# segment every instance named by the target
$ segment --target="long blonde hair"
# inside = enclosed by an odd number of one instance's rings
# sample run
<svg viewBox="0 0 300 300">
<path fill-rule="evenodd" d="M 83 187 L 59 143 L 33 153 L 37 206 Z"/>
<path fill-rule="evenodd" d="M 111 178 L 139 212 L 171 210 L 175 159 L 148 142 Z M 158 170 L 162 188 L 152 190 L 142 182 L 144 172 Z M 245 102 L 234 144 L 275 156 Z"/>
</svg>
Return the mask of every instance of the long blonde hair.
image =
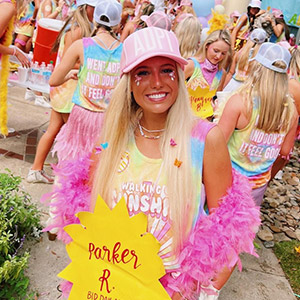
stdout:
<svg viewBox="0 0 300 300">
<path fill-rule="evenodd" d="M 207 47 L 211 44 L 218 41 L 223 41 L 227 44 L 229 45 L 229 49 L 226 55 L 223 60 L 219 63 L 219 69 L 223 68 L 228 62 L 229 56 L 230 58 L 232 53 L 231 48 L 231 39 L 230 34 L 228 30 L 216 30 L 208 35 L 206 39 L 196 54 L 197 58 L 199 56 L 201 61 L 204 61 L 206 57 Z"/>
<path fill-rule="evenodd" d="M 160 148 L 163 161 L 163 170 L 166 174 L 169 203 L 169 213 L 172 220 L 172 226 L 174 234 L 173 241 L 173 248 L 176 254 L 180 249 L 184 240 L 192 225 L 186 220 L 191 220 L 195 210 L 195 187 L 191 186 L 191 178 L 192 174 L 190 148 L 191 129 L 194 117 L 191 112 L 185 85 L 184 74 L 180 67 L 177 67 L 179 76 L 179 86 L 177 99 L 169 111 L 167 117 L 165 130 L 161 139 Z M 131 93 L 130 74 L 125 74 L 113 92 L 110 104 L 106 114 L 103 130 L 101 136 L 101 142 L 107 142 L 109 146 L 106 150 L 102 152 L 94 177 L 92 192 L 92 209 L 98 195 L 102 196 L 110 207 L 114 206 L 112 196 L 115 179 L 120 163 L 121 155 L 126 151 L 129 140 L 134 137 L 134 132 L 141 113 L 141 109 L 135 101 Z M 183 162 L 180 168 L 173 165 L 176 158 Z M 176 139 L 177 147 L 170 147 L 170 138 Z"/>
<path fill-rule="evenodd" d="M 238 63 L 237 61 L 238 70 L 242 71 L 247 70 L 247 69 L 249 62 L 249 58 L 250 52 L 252 49 L 251 57 L 254 57 L 258 51 L 261 45 L 261 44 L 254 43 L 254 42 L 249 39 L 243 48 L 239 51 L 242 51 L 238 54 L 239 56 Z"/>
<path fill-rule="evenodd" d="M 80 6 L 69 16 L 64 25 L 60 31 L 58 36 L 55 42 L 52 47 L 51 52 L 55 52 L 58 50 L 61 39 L 68 25 L 71 24 L 71 32 L 73 32 L 78 26 L 81 30 L 81 37 L 86 37 L 90 36 L 92 31 L 90 23 L 87 14 L 86 9 L 87 5 L 85 4 Z"/>
<path fill-rule="evenodd" d="M 289 69 L 289 76 L 292 77 L 292 76 L 296 78 L 297 79 L 300 75 L 300 49 L 297 47 L 293 47 L 291 48 L 290 49 L 291 55 L 291 59 Z"/>
<path fill-rule="evenodd" d="M 294 111 L 294 104 L 292 99 L 289 94 L 288 87 L 288 78 L 286 73 L 279 73 L 267 68 L 254 60 L 250 65 L 251 71 L 248 73 L 251 74 L 246 80 L 243 86 L 239 91 L 243 96 L 247 109 L 248 114 L 252 113 L 253 104 L 252 100 L 254 97 L 258 97 L 260 101 L 260 110 L 257 124 L 257 128 L 269 133 L 287 132 L 289 130 Z M 284 69 L 286 67 L 285 63 L 281 61 L 276 61 L 273 66 Z"/>
<path fill-rule="evenodd" d="M 180 51 L 182 57 L 187 58 L 193 57 L 197 51 L 198 50 L 201 38 L 202 26 L 198 19 L 197 18 L 193 16 L 188 16 L 190 17 L 187 17 L 177 25 L 175 32 L 176 35 L 179 43 L 179 47 Z"/>
</svg>

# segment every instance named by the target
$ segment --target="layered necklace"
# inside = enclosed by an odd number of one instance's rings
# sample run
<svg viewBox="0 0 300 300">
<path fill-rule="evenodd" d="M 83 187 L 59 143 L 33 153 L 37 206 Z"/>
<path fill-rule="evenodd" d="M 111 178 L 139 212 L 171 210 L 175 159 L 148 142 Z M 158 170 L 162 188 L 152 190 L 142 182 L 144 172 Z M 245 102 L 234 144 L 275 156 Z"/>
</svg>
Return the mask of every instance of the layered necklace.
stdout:
<svg viewBox="0 0 300 300">
<path fill-rule="evenodd" d="M 140 121 L 138 121 L 138 125 L 141 136 L 148 139 L 154 139 L 154 140 L 158 139 L 163 135 L 159 134 L 161 135 L 148 135 L 144 132 L 151 133 L 161 133 L 166 129 L 153 130 L 149 130 L 144 127 L 140 124 Z"/>
</svg>

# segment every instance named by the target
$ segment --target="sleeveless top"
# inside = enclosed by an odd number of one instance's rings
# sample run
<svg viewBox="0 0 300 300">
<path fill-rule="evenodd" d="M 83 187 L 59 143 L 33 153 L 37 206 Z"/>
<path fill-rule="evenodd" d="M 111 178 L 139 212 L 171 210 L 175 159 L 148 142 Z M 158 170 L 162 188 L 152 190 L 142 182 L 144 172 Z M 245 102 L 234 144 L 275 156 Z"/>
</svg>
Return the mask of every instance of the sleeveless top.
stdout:
<svg viewBox="0 0 300 300">
<path fill-rule="evenodd" d="M 274 33 L 274 31 L 272 34 L 269 40 L 269 42 L 276 43 L 283 41 L 286 41 L 285 33 L 284 29 L 282 33 L 278 38 Z"/>
<path fill-rule="evenodd" d="M 92 111 L 103 112 L 107 109 L 110 99 L 112 91 L 119 81 L 120 77 L 120 62 L 123 44 L 121 44 L 113 50 L 103 48 L 92 38 L 83 38 L 83 42 L 84 60 L 83 64 L 80 68 L 78 75 L 78 83 L 73 97 L 72 102 L 84 108 Z"/>
<path fill-rule="evenodd" d="M 152 233 L 157 238 L 161 245 L 159 254 L 163 261 L 166 270 L 175 271 L 179 268 L 179 264 L 176 258 L 172 252 L 172 238 L 173 234 L 169 212 L 169 201 L 166 188 L 167 182 L 166 175 L 162 166 L 162 159 L 153 159 L 145 156 L 138 150 L 133 137 L 129 143 L 126 152 L 122 155 L 117 177 L 114 184 L 113 201 L 116 205 L 123 195 L 124 196 L 130 216 L 135 215 L 141 212 L 147 215 L 148 220 L 147 231 Z M 202 186 L 202 179 L 203 157 L 205 142 L 207 133 L 216 125 L 205 120 L 199 120 L 192 132 L 191 143 L 192 172 L 193 184 L 197 187 L 196 192 L 196 200 L 195 211 L 193 220 L 190 220 L 194 227 L 199 218 L 206 214 L 204 210 L 204 200 Z"/>
<path fill-rule="evenodd" d="M 74 104 L 71 101 L 75 90 L 77 85 L 77 80 L 76 80 L 71 79 L 58 86 L 54 87 L 50 87 L 50 97 L 52 109 L 53 109 L 58 112 L 63 113 L 70 113 Z M 56 67 L 60 64 L 62 57 L 65 45 L 65 37 L 66 31 L 62 36 L 60 41 L 59 46 L 56 63 Z"/>
<path fill-rule="evenodd" d="M 248 177 L 248 178 L 252 184 L 252 190 L 263 186 L 270 180 L 271 170 L 272 166 L 279 154 L 286 133 L 282 132 L 278 133 L 268 133 L 256 128 L 260 110 L 260 106 L 259 99 L 254 98 L 253 103 L 252 115 L 249 124 L 243 129 L 234 131 L 228 142 L 228 147 L 232 163 L 232 167 L 242 174 Z"/>
<path fill-rule="evenodd" d="M 27 4 L 23 11 L 17 17 L 17 25 L 20 26 L 29 25 L 34 12 L 35 7 L 33 1 L 27 1 Z"/>
<path fill-rule="evenodd" d="M 242 27 L 240 29 L 238 33 L 237 34 L 237 39 L 246 39 L 248 37 L 250 25 L 249 19 L 247 14 L 245 13 L 241 15 L 237 21 L 237 25 L 238 25 L 242 16 L 247 15 L 247 20 L 246 24 Z"/>
<path fill-rule="evenodd" d="M 223 70 L 218 70 L 210 86 L 203 75 L 200 63 L 194 58 L 190 58 L 194 63 L 194 71 L 192 75 L 189 79 L 186 84 L 192 109 L 194 114 L 200 118 L 204 119 L 213 115 L 213 109 L 211 103 L 211 101 L 216 92 L 223 74 Z"/>
</svg>

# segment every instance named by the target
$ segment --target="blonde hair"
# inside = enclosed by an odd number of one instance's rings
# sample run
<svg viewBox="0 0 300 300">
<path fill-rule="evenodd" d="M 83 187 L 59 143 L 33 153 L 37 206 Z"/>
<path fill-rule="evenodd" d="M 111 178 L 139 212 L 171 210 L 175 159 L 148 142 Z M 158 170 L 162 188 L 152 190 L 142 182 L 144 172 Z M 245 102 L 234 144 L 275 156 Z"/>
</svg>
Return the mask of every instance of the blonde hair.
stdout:
<svg viewBox="0 0 300 300">
<path fill-rule="evenodd" d="M 216 30 L 208 35 L 206 39 L 196 54 L 196 56 L 200 56 L 200 60 L 204 61 L 206 57 L 207 47 L 211 44 L 218 41 L 224 41 L 228 46 L 229 44 L 229 49 L 226 55 L 223 60 L 219 63 L 219 69 L 223 68 L 226 64 L 228 62 L 229 56 L 230 58 L 232 53 L 231 48 L 231 39 L 229 31 L 225 30 Z"/>
<path fill-rule="evenodd" d="M 191 166 L 190 143 L 192 125 L 194 118 L 190 109 L 187 91 L 185 85 L 184 74 L 180 67 L 177 67 L 179 76 L 179 86 L 177 99 L 169 111 L 168 114 L 164 133 L 160 141 L 160 149 L 163 161 L 163 171 L 168 179 L 167 186 L 169 202 L 169 214 L 172 221 L 172 226 L 174 234 L 173 241 L 173 248 L 176 254 L 182 246 L 184 240 L 192 225 L 186 221 L 191 220 L 195 210 L 195 197 L 194 186 L 191 187 L 192 170 Z M 106 114 L 103 130 L 101 136 L 101 141 L 108 142 L 109 147 L 101 153 L 100 160 L 94 176 L 92 192 L 92 209 L 98 195 L 101 195 L 108 205 L 112 208 L 112 196 L 115 179 L 120 162 L 121 155 L 126 151 L 129 140 L 134 137 L 134 132 L 141 113 L 141 109 L 135 101 L 131 93 L 130 74 L 124 74 L 113 93 L 110 104 Z M 180 168 L 173 165 L 176 158 L 183 162 Z M 170 147 L 170 138 L 176 139 L 177 147 Z"/>
<path fill-rule="evenodd" d="M 198 19 L 193 16 L 191 16 L 186 18 L 178 24 L 176 28 L 175 33 L 179 42 L 179 46 L 180 52 L 182 57 L 187 58 L 193 57 L 197 51 L 198 50 L 201 38 L 202 26 Z"/>
<path fill-rule="evenodd" d="M 193 7 L 186 5 L 182 5 L 184 6 L 181 6 L 179 10 L 180 10 L 180 14 L 179 15 L 183 13 L 187 13 L 191 14 L 196 17 L 197 16 L 194 9 L 193 8 Z"/>
<path fill-rule="evenodd" d="M 26 7 L 29 3 L 26 1 L 20 0 L 16 0 L 15 2 L 16 10 L 16 14 L 17 18 L 20 18 L 21 14 L 23 13 L 26 8 Z"/>
<path fill-rule="evenodd" d="M 250 65 L 251 71 L 248 73 L 251 74 L 246 80 L 243 86 L 239 91 L 243 96 L 247 109 L 247 113 L 251 114 L 253 106 L 252 98 L 258 97 L 260 101 L 260 110 L 257 124 L 257 128 L 269 133 L 287 132 L 289 130 L 294 111 L 294 104 L 292 99 L 288 93 L 288 78 L 286 73 L 279 73 L 267 68 L 254 60 Z M 279 61 L 274 63 L 274 66 L 284 69 L 286 66 L 284 62 Z"/>
<path fill-rule="evenodd" d="M 261 44 L 254 43 L 254 42 L 249 39 L 243 48 L 242 48 L 240 53 L 239 54 L 239 58 L 237 63 L 238 69 L 238 70 L 243 71 L 247 69 L 248 68 L 250 52 L 252 49 L 251 57 L 254 57 L 258 51 L 261 45 Z"/>
<path fill-rule="evenodd" d="M 289 76 L 292 77 L 298 78 L 300 74 L 300 49 L 297 47 L 292 47 L 291 49 L 290 47 L 291 57 L 289 69 Z"/>
<path fill-rule="evenodd" d="M 79 27 L 81 31 L 81 37 L 86 37 L 90 36 L 92 31 L 91 28 L 89 20 L 87 14 L 86 9 L 87 5 L 86 4 L 78 7 L 68 18 L 65 23 L 63 27 L 60 31 L 58 37 L 57 37 L 55 42 L 52 47 L 51 51 L 54 52 L 58 50 L 61 39 L 68 25 L 71 24 L 71 31 L 72 33 L 75 29 L 75 28 Z"/>
</svg>

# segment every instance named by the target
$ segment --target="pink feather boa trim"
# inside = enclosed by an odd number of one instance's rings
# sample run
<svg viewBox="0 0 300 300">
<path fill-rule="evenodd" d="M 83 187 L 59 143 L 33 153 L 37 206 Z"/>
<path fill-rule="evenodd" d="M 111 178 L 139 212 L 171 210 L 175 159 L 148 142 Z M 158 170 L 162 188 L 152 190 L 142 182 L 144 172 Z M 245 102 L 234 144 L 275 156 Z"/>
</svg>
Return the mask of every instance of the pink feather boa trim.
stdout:
<svg viewBox="0 0 300 300">
<path fill-rule="evenodd" d="M 198 220 L 182 250 L 179 257 L 179 262 L 181 266 L 179 277 L 173 278 L 169 272 L 160 280 L 171 296 L 173 292 L 185 291 L 185 296 L 189 299 L 194 299 L 195 295 L 195 286 L 200 285 L 208 286 L 217 273 L 225 267 L 231 268 L 238 264 L 240 271 L 242 267 L 239 254 L 243 252 L 258 256 L 255 252 L 253 241 L 261 221 L 260 218 L 260 208 L 256 206 L 251 196 L 251 187 L 246 177 L 233 170 L 233 182 L 226 195 L 221 198 L 220 206 L 211 214 Z M 200 294 L 199 287 L 196 294 Z"/>
<path fill-rule="evenodd" d="M 55 216 L 50 225 L 42 231 L 49 231 L 54 228 L 58 229 L 57 238 L 68 244 L 73 239 L 64 231 L 64 227 L 70 224 L 76 224 L 80 223 L 75 214 L 81 211 L 89 211 L 91 191 L 89 185 L 88 187 L 90 159 L 86 156 L 75 160 L 61 161 L 58 166 L 52 166 L 56 177 L 57 181 L 53 188 L 53 191 L 42 196 L 41 202 L 47 202 Z"/>
<path fill-rule="evenodd" d="M 217 273 L 226 266 L 230 268 L 237 264 L 241 271 L 241 262 L 239 258 L 240 253 L 245 252 L 257 256 L 253 243 L 254 238 L 260 224 L 260 209 L 255 205 L 251 195 L 251 188 L 247 178 L 233 170 L 233 182 L 226 195 L 220 200 L 220 205 L 213 213 L 198 220 L 179 256 L 180 268 L 180 275 L 174 279 L 169 272 L 160 281 L 171 296 L 176 291 L 185 291 L 185 296 L 190 299 L 194 299 L 195 295 L 200 293 L 200 289 L 195 293 L 195 284 L 208 286 Z M 44 195 L 43 200 L 50 199 L 50 204 L 55 210 L 56 217 L 53 224 L 44 230 L 49 230 L 53 228 L 58 228 L 58 238 L 67 243 L 72 240 L 63 229 L 68 224 L 80 223 L 75 214 L 80 211 L 85 211 L 89 210 L 90 190 L 88 184 L 90 160 L 86 157 L 77 160 L 63 161 L 59 167 L 54 167 L 54 171 L 59 180 L 52 193 Z M 64 283 L 61 288 L 66 296 L 70 290 L 70 284 Z"/>
</svg>

